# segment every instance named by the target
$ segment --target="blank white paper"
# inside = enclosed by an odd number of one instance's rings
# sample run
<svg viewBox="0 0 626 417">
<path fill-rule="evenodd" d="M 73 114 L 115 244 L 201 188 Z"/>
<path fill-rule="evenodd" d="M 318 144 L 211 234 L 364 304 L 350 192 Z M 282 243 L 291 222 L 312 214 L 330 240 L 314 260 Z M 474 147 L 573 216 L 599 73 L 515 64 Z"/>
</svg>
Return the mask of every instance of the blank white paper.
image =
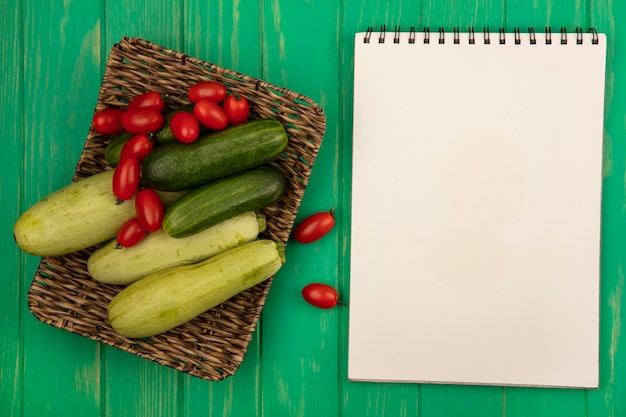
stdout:
<svg viewBox="0 0 626 417">
<path fill-rule="evenodd" d="M 582 45 L 576 43 L 576 34 L 568 34 L 567 46 L 560 43 L 560 35 L 548 46 L 543 34 L 536 34 L 536 45 L 524 33 L 518 46 L 509 33 L 503 46 L 493 34 L 490 45 L 482 42 L 482 32 L 471 45 L 465 32 L 456 45 L 448 33 L 445 44 L 439 44 L 435 33 L 426 45 L 420 32 L 412 45 L 404 32 L 396 44 L 388 33 L 385 43 L 378 43 L 379 33 L 373 32 L 370 43 L 363 43 L 365 33 L 356 34 L 355 39 L 348 375 L 350 380 L 595 388 L 598 384 L 600 247 L 603 121 L 606 39 L 601 33 L 594 45 L 591 34 L 584 33 Z"/>
</svg>

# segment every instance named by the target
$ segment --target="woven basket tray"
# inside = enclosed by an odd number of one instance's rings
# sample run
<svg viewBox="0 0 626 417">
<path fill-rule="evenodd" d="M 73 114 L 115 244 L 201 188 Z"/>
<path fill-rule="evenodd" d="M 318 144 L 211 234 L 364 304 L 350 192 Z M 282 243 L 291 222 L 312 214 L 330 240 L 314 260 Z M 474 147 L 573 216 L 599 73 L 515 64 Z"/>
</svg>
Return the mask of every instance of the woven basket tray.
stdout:
<svg viewBox="0 0 626 417">
<path fill-rule="evenodd" d="M 221 380 L 233 374 L 242 362 L 268 293 L 272 278 L 242 293 L 184 325 L 152 338 L 132 339 L 121 336 L 112 329 L 107 319 L 107 308 L 111 299 L 122 287 L 98 283 L 89 276 L 85 264 L 94 247 L 65 256 L 42 258 L 28 293 L 28 306 L 33 315 L 42 322 L 120 349 L 206 380 Z M 250 102 L 251 118 L 271 118 L 281 121 L 290 141 L 284 153 L 273 162 L 286 176 L 288 185 L 287 192 L 280 201 L 263 211 L 267 218 L 267 229 L 260 236 L 287 243 L 306 186 L 325 131 L 325 117 L 321 108 L 307 97 L 257 79 L 202 61 L 138 38 L 123 38 L 110 52 L 95 111 L 110 107 L 124 107 L 132 97 L 147 91 L 165 92 L 168 109 L 188 103 L 186 93 L 188 87 L 199 81 L 211 79 L 225 84 L 229 92 L 245 96 Z M 75 172 L 74 181 L 110 168 L 102 155 L 110 138 L 90 130 Z"/>
</svg>

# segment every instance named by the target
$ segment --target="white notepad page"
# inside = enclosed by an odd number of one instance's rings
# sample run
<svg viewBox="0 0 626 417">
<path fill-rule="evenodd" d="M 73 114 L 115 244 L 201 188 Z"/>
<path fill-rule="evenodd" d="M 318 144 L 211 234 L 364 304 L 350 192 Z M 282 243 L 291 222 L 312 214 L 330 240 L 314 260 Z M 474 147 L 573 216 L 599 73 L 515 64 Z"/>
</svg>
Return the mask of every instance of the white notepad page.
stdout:
<svg viewBox="0 0 626 417">
<path fill-rule="evenodd" d="M 414 43 L 409 43 L 409 33 L 400 33 L 396 44 L 388 32 L 384 43 L 378 43 L 379 33 L 373 32 L 369 43 L 364 43 L 365 33 L 356 34 L 355 44 L 350 299 L 348 376 L 350 380 L 569 387 L 594 387 L 598 386 L 601 193 L 606 36 L 597 34 L 598 44 L 592 44 L 592 34 L 582 33 L 582 44 L 577 44 L 577 33 L 567 34 L 567 45 L 562 45 L 560 33 L 547 46 L 545 33 L 537 33 L 532 45 L 529 33 L 521 33 L 518 45 L 512 32 L 505 35 L 505 44 L 500 44 L 498 34 L 491 34 L 490 44 L 483 43 L 483 32 L 475 34 L 475 44 L 469 44 L 469 33 L 460 33 L 457 45 L 452 33 L 445 33 L 445 44 L 438 43 L 439 33 L 430 33 L 430 44 L 423 43 L 424 33 L 418 32 Z"/>
</svg>

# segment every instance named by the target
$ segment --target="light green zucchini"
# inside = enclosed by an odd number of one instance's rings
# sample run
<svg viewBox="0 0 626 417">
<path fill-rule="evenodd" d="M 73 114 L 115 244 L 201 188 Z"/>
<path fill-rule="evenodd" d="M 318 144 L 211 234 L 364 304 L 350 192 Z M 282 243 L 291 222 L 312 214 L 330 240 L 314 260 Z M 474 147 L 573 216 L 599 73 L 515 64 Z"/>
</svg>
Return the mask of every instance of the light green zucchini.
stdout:
<svg viewBox="0 0 626 417">
<path fill-rule="evenodd" d="M 120 203 L 112 193 L 112 182 L 113 170 L 107 170 L 69 184 L 49 195 L 32 206 L 21 215 L 14 224 L 14 237 L 18 247 L 27 253 L 37 256 L 57 256 L 64 255 L 99 244 L 115 237 L 124 222 L 135 216 L 134 198 Z M 159 194 L 167 207 L 183 193 L 161 193 Z"/>
<path fill-rule="evenodd" d="M 191 320 L 206 311 L 226 301 L 235 295 L 266 280 L 275 274 L 285 262 L 283 243 L 263 239 L 247 243 L 227 250 L 199 263 L 162 270 L 137 281 L 121 290 L 111 301 L 108 308 L 108 319 L 114 330 L 123 336 L 136 338 L 152 336 L 170 330 Z"/>
<path fill-rule="evenodd" d="M 149 234 L 138 244 L 131 247 L 119 247 L 114 239 L 92 253 L 87 262 L 88 271 L 95 280 L 108 284 L 127 285 L 157 271 L 173 267 L 199 262 L 227 249 L 252 241 L 257 238 L 259 233 L 265 229 L 266 224 L 264 216 L 251 211 L 228 219 L 201 232 L 185 238 L 172 238 L 163 229 Z"/>
</svg>

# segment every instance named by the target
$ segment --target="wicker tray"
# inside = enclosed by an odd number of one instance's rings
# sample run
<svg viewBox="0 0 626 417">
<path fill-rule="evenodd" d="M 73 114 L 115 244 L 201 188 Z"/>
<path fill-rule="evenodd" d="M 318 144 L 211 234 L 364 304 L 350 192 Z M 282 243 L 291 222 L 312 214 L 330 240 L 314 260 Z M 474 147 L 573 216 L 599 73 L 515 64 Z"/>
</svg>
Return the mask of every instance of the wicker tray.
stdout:
<svg viewBox="0 0 626 417">
<path fill-rule="evenodd" d="M 98 283 L 89 276 L 86 266 L 87 260 L 94 247 L 65 256 L 42 258 L 28 293 L 28 306 L 33 315 L 42 322 L 117 348 L 206 380 L 221 380 L 233 374 L 242 362 L 256 326 L 273 278 L 242 293 L 184 325 L 155 337 L 139 339 L 132 339 L 121 336 L 112 329 L 107 319 L 107 305 L 121 287 Z M 321 108 L 310 99 L 294 92 L 186 55 L 138 38 L 123 38 L 110 52 L 95 111 L 114 106 L 123 106 L 133 97 L 145 91 L 161 91 L 167 95 L 166 101 L 169 109 L 186 103 L 186 89 L 197 81 L 212 79 L 225 84 L 230 92 L 245 96 L 250 100 L 252 118 L 274 118 L 283 123 L 289 138 L 288 148 L 273 162 L 287 177 L 288 189 L 283 198 L 263 212 L 267 217 L 267 230 L 260 236 L 287 243 L 306 186 L 325 131 L 325 117 Z M 109 138 L 90 130 L 75 172 L 74 181 L 108 169 L 103 153 Z"/>
</svg>

